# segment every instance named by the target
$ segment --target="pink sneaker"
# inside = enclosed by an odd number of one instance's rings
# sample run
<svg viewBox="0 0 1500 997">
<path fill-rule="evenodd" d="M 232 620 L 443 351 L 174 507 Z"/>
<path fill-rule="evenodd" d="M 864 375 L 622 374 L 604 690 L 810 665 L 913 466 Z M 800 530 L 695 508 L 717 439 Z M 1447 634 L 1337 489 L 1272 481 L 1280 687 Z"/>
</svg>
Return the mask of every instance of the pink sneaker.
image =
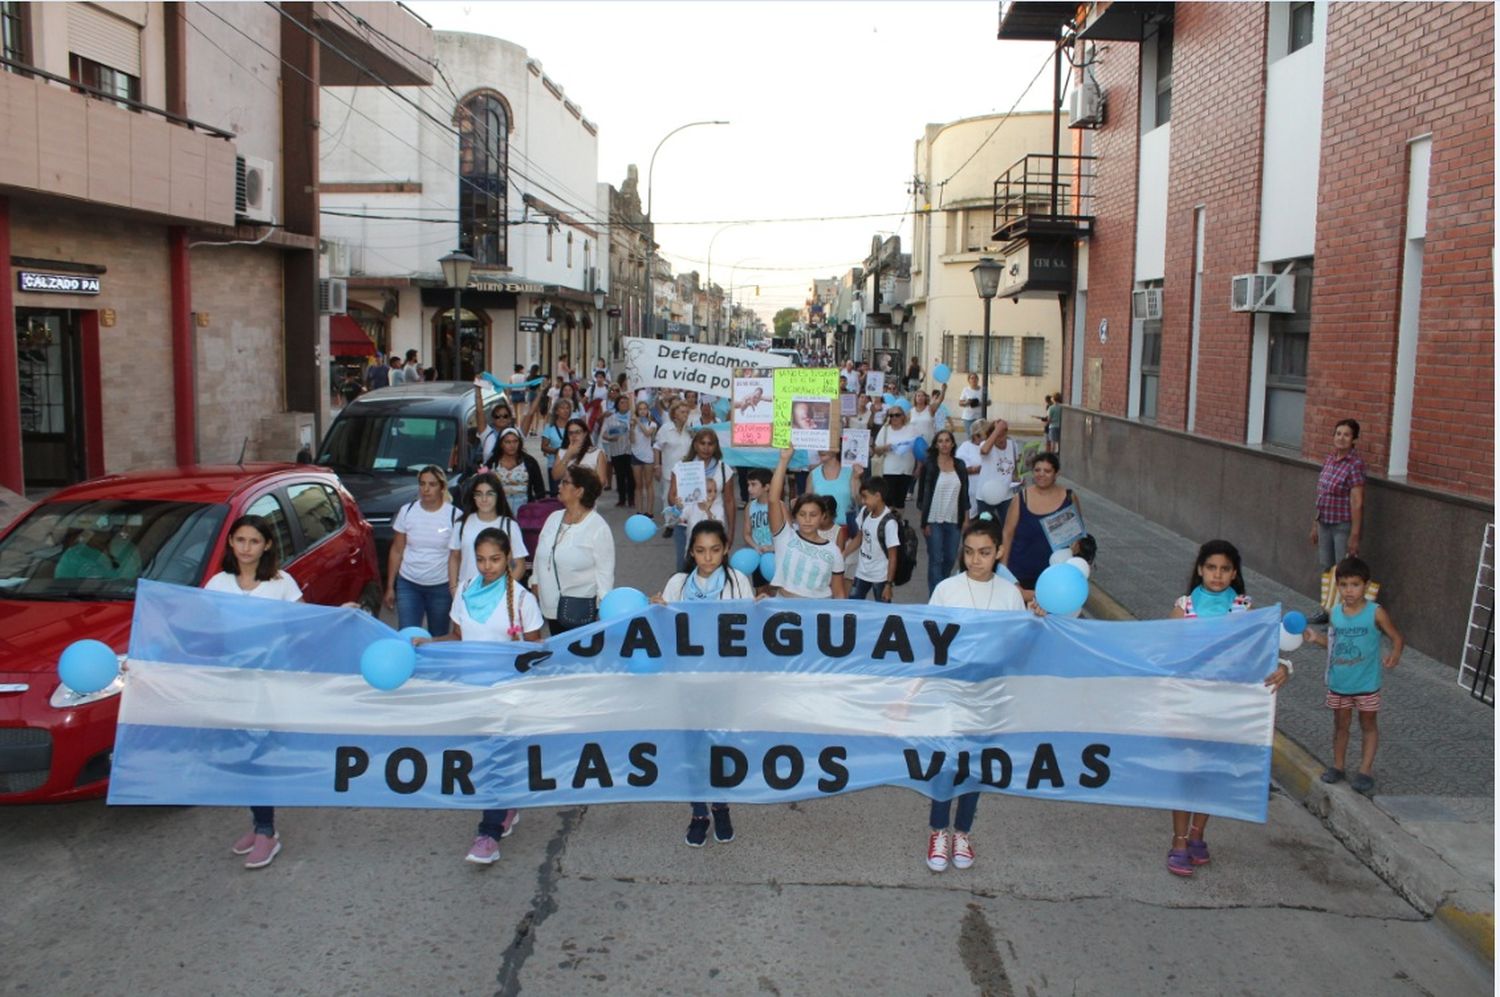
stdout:
<svg viewBox="0 0 1500 997">
<path fill-rule="evenodd" d="M 465 858 L 467 862 L 483 865 L 493 864 L 500 858 L 500 850 L 498 842 L 493 838 L 486 835 L 480 835 L 475 838 Z"/>
<path fill-rule="evenodd" d="M 511 809 L 506 811 L 502 826 L 501 838 L 510 836 L 519 820 L 519 811 L 516 809 Z"/>
<path fill-rule="evenodd" d="M 243 856 L 249 854 L 254 845 L 256 834 L 253 829 L 237 839 L 231 847 L 232 854 L 239 856 Z"/>
<path fill-rule="evenodd" d="M 246 869 L 258 869 L 270 865 L 282 847 L 279 841 L 279 835 L 274 837 L 256 834 L 251 847 L 247 854 L 244 865 Z"/>
</svg>

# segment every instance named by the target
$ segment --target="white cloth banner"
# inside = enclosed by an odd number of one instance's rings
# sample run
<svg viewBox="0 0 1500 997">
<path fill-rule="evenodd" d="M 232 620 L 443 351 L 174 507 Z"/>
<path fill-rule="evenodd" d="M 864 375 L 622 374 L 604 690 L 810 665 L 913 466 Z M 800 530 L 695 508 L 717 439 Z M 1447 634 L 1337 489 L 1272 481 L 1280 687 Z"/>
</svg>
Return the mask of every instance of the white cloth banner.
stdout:
<svg viewBox="0 0 1500 997">
<path fill-rule="evenodd" d="M 791 365 L 789 358 L 781 355 L 752 350 L 673 341 L 626 337 L 622 340 L 625 354 L 625 370 L 630 389 L 669 388 L 681 391 L 688 390 L 718 397 L 730 397 L 733 371 L 738 368 L 755 367 L 782 367 Z"/>
</svg>

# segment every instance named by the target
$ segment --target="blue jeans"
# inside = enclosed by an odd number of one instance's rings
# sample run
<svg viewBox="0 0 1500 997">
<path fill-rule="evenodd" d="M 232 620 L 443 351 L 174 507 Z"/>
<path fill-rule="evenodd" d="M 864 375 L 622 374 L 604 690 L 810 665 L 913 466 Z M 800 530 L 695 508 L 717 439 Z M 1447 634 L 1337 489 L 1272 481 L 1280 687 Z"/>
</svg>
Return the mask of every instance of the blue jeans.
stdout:
<svg viewBox="0 0 1500 997">
<path fill-rule="evenodd" d="M 254 833 L 271 837 L 275 835 L 274 820 L 274 808 L 267 806 L 251 806 L 251 811 Z"/>
<path fill-rule="evenodd" d="M 701 802 L 693 802 L 690 804 L 693 819 L 701 817 L 705 818 L 709 816 L 709 806 Z M 713 803 L 714 809 L 723 809 L 727 810 L 729 804 L 723 803 Z"/>
<path fill-rule="evenodd" d="M 528 502 L 529 498 L 528 493 L 524 493 L 518 496 L 507 495 L 507 501 L 510 507 L 512 518 L 515 518 L 521 508 Z"/>
<path fill-rule="evenodd" d="M 503 809 L 484 809 L 476 832 L 477 836 L 487 836 L 498 842 L 501 838 L 504 832 L 507 814 L 514 812 Z"/>
<path fill-rule="evenodd" d="M 867 594 L 872 594 L 875 601 L 880 601 L 887 585 L 886 581 L 873 582 L 856 578 L 849 597 L 855 600 L 864 600 Z"/>
<path fill-rule="evenodd" d="M 1347 521 L 1342 523 L 1327 523 L 1320 520 L 1317 527 L 1320 566 L 1323 572 L 1335 566 L 1346 556 L 1348 540 L 1352 529 L 1352 523 Z"/>
<path fill-rule="evenodd" d="M 395 588 L 398 629 L 414 626 L 422 626 L 424 614 L 426 618 L 425 627 L 433 637 L 445 636 L 450 630 L 449 614 L 452 603 L 452 597 L 446 581 L 435 585 L 420 585 L 398 575 Z"/>
<path fill-rule="evenodd" d="M 960 529 L 957 523 L 929 523 L 930 535 L 927 539 L 929 599 L 939 583 L 951 575 L 958 558 L 960 542 Z"/>
<path fill-rule="evenodd" d="M 679 522 L 673 529 L 672 538 L 675 558 L 673 565 L 673 572 L 682 571 L 686 556 L 686 546 L 690 530 L 686 524 Z"/>
<path fill-rule="evenodd" d="M 967 833 L 971 830 L 979 799 L 979 793 L 962 794 L 958 799 L 957 815 L 952 825 L 956 831 Z M 945 830 L 948 826 L 952 801 L 932 800 L 929 823 L 931 830 Z"/>
</svg>

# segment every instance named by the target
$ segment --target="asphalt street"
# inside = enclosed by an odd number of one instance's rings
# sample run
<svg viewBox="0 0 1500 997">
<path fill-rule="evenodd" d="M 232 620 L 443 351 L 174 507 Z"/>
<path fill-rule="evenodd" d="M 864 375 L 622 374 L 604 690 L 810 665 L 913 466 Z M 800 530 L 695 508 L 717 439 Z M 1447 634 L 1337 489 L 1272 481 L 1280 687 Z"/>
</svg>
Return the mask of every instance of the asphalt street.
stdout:
<svg viewBox="0 0 1500 997">
<path fill-rule="evenodd" d="M 804 804 L 735 807 L 737 839 L 695 850 L 682 845 L 688 807 L 676 804 L 526 810 L 494 867 L 463 863 L 476 815 L 453 811 L 282 810 L 278 823 L 286 848 L 267 870 L 246 872 L 227 848 L 247 823 L 243 811 L 207 808 L 110 808 L 104 803 L 0 810 L 0 994 L 964 994 L 1488 994 L 1492 975 L 1392 891 L 1298 805 L 1273 789 L 1267 825 L 1215 820 L 1208 827 L 1215 860 L 1187 881 L 1166 872 L 1169 820 L 1157 812 L 986 796 L 975 825 L 975 867 L 933 875 L 924 865 L 926 800 L 905 790 L 880 789 Z M 654 592 L 670 575 L 671 542 L 658 538 L 620 555 L 618 583 Z M 896 601 L 915 602 L 926 592 L 921 567 Z M 625 547 L 612 495 L 600 502 Z"/>
</svg>

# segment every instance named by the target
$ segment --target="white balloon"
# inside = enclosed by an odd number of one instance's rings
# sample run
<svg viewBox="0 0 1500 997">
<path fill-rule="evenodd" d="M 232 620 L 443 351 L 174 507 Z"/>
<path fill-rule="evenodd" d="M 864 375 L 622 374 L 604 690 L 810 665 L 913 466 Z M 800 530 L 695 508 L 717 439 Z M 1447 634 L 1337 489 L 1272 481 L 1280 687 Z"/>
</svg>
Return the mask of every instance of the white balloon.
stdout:
<svg viewBox="0 0 1500 997">
<path fill-rule="evenodd" d="M 1083 575 L 1085 579 L 1089 578 L 1091 573 L 1091 567 L 1087 561 L 1081 557 L 1073 556 L 1068 558 L 1066 562 L 1074 567 Z"/>
<path fill-rule="evenodd" d="M 1287 631 L 1283 626 L 1280 632 L 1279 648 L 1283 652 L 1291 652 L 1297 650 L 1302 645 L 1304 637 L 1301 633 L 1293 634 Z"/>
<path fill-rule="evenodd" d="M 1005 483 L 999 480 L 990 480 L 981 486 L 979 492 L 979 500 L 987 504 L 997 505 L 1005 501 L 1008 496 L 1008 489 Z"/>
<path fill-rule="evenodd" d="M 1065 548 L 1052 553 L 1049 559 L 1049 566 L 1056 565 L 1069 562 L 1072 556 L 1070 550 Z"/>
</svg>

